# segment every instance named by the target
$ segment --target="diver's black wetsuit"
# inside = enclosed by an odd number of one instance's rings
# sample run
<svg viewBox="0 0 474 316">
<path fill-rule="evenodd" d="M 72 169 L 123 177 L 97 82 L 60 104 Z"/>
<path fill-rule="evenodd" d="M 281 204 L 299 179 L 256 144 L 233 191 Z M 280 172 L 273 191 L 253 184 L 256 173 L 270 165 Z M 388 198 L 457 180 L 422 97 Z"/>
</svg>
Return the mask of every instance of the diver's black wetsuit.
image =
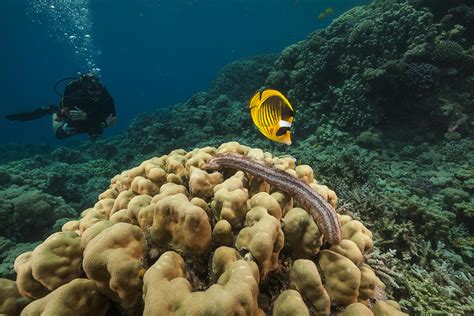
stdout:
<svg viewBox="0 0 474 316">
<path fill-rule="evenodd" d="M 92 138 L 96 138 L 102 134 L 103 128 L 107 126 L 106 120 L 111 114 L 114 118 L 116 116 L 115 105 L 114 101 L 104 86 L 97 81 L 88 79 L 80 78 L 69 83 L 66 87 L 62 98 L 60 107 L 56 114 L 56 122 L 64 122 L 55 130 L 55 135 L 58 139 L 62 139 L 74 135 L 81 133 L 87 133 Z M 72 120 L 68 112 L 77 109 L 84 111 L 87 115 L 85 120 Z"/>
</svg>

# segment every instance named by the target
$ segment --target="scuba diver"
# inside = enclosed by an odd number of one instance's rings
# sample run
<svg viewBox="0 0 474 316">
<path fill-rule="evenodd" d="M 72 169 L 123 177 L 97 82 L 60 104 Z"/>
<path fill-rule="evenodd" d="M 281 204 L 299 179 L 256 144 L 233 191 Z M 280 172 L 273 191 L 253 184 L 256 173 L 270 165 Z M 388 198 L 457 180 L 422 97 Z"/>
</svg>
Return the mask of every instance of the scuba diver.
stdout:
<svg viewBox="0 0 474 316">
<path fill-rule="evenodd" d="M 44 116 L 52 114 L 52 125 L 56 138 L 61 139 L 82 133 L 87 133 L 91 139 L 96 139 L 102 134 L 103 128 L 115 126 L 116 117 L 115 106 L 113 99 L 95 74 L 85 74 L 77 78 L 65 78 L 57 81 L 54 88 L 56 93 L 61 96 L 61 102 L 59 107 L 55 105 L 44 106 L 31 111 L 12 114 L 4 116 L 9 120 L 16 121 L 28 121 L 38 119 Z M 67 80 L 71 80 L 65 88 L 63 95 L 57 92 L 57 88 L 58 84 Z"/>
</svg>

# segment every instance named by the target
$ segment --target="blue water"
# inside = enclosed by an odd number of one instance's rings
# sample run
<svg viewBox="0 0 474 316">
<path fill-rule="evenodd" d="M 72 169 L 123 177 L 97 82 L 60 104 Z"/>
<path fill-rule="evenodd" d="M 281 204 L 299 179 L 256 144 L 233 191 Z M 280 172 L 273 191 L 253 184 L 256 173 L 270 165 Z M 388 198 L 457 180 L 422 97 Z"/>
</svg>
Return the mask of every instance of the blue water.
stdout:
<svg viewBox="0 0 474 316">
<path fill-rule="evenodd" d="M 78 12 L 71 12 L 84 20 L 70 21 L 70 17 L 64 15 L 64 6 L 74 9 L 73 0 L 1 0 L 0 5 L 0 37 L 5 44 L 0 51 L 0 143 L 27 143 L 57 145 L 51 130 L 49 117 L 29 122 L 10 122 L 2 118 L 5 114 L 60 102 L 53 90 L 55 80 L 90 70 L 91 66 L 86 63 L 91 55 L 95 66 L 101 69 L 102 80 L 115 99 L 118 115 L 117 127 L 106 131 L 105 136 L 121 132 L 139 112 L 150 111 L 163 106 L 184 101 L 194 93 L 207 88 L 221 67 L 234 60 L 262 53 L 278 53 L 285 47 L 305 38 L 310 32 L 328 25 L 332 19 L 352 7 L 371 2 L 367 0 L 171 0 L 164 1 L 140 0 L 74 0 L 85 3 L 88 14 L 86 18 Z M 85 31 L 88 36 L 90 52 L 77 55 L 69 37 L 71 33 L 83 37 Z M 320 21 L 317 16 L 328 7 L 335 9 L 332 16 Z M 87 30 L 76 31 L 84 22 Z"/>
</svg>

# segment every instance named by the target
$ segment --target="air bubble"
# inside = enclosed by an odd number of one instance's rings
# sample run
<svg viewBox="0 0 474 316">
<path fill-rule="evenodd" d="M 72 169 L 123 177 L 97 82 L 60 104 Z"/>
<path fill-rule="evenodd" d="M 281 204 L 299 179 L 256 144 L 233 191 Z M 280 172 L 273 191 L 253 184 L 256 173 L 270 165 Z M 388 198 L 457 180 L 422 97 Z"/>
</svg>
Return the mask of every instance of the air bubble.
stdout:
<svg viewBox="0 0 474 316">
<path fill-rule="evenodd" d="M 91 35 L 93 26 L 90 6 L 91 0 L 30 0 L 26 14 L 33 23 L 49 25 L 48 36 L 54 38 L 63 45 L 67 45 L 77 61 L 80 63 L 81 68 L 87 68 L 88 72 L 89 70 L 96 67 L 95 60 L 101 53 L 94 45 L 93 36 Z"/>
</svg>

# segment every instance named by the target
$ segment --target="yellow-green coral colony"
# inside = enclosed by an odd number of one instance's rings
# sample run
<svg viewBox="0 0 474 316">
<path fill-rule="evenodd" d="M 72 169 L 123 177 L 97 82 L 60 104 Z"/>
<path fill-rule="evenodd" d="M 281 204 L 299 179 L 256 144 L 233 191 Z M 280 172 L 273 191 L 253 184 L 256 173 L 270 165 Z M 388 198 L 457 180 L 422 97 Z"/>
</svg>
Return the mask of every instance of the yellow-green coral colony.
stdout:
<svg viewBox="0 0 474 316">
<path fill-rule="evenodd" d="M 358 221 L 335 212 L 336 195 L 333 191 L 317 182 L 310 166 L 296 166 L 294 158 L 274 156 L 257 148 L 251 148 L 235 143 L 224 143 L 219 148 L 207 147 L 190 151 L 176 150 L 164 156 L 152 158 L 114 177 L 108 189 L 99 195 L 99 201 L 92 207 L 83 211 L 80 219 L 64 223 L 61 232 L 55 233 L 32 251 L 19 256 L 15 262 L 17 280 L 0 289 L 0 298 L 8 299 L 0 306 L 1 312 L 20 311 L 25 305 L 22 315 L 44 314 L 65 315 L 80 314 L 105 315 L 112 305 L 126 314 L 161 315 L 224 315 L 228 314 L 259 315 L 271 312 L 275 315 L 307 315 L 364 310 L 374 313 L 402 314 L 396 302 L 384 303 L 383 291 L 384 285 L 362 258 L 373 249 L 372 233 Z M 278 274 L 285 274 L 289 284 L 279 284 L 272 295 L 262 285 Z M 196 280 L 197 270 L 207 271 L 210 266 L 210 275 Z M 66 304 L 71 297 L 76 304 Z M 286 255 L 281 252 L 285 247 L 289 247 Z M 325 248 L 323 238 L 330 243 Z M 220 170 L 209 173 L 211 168 Z"/>
</svg>

